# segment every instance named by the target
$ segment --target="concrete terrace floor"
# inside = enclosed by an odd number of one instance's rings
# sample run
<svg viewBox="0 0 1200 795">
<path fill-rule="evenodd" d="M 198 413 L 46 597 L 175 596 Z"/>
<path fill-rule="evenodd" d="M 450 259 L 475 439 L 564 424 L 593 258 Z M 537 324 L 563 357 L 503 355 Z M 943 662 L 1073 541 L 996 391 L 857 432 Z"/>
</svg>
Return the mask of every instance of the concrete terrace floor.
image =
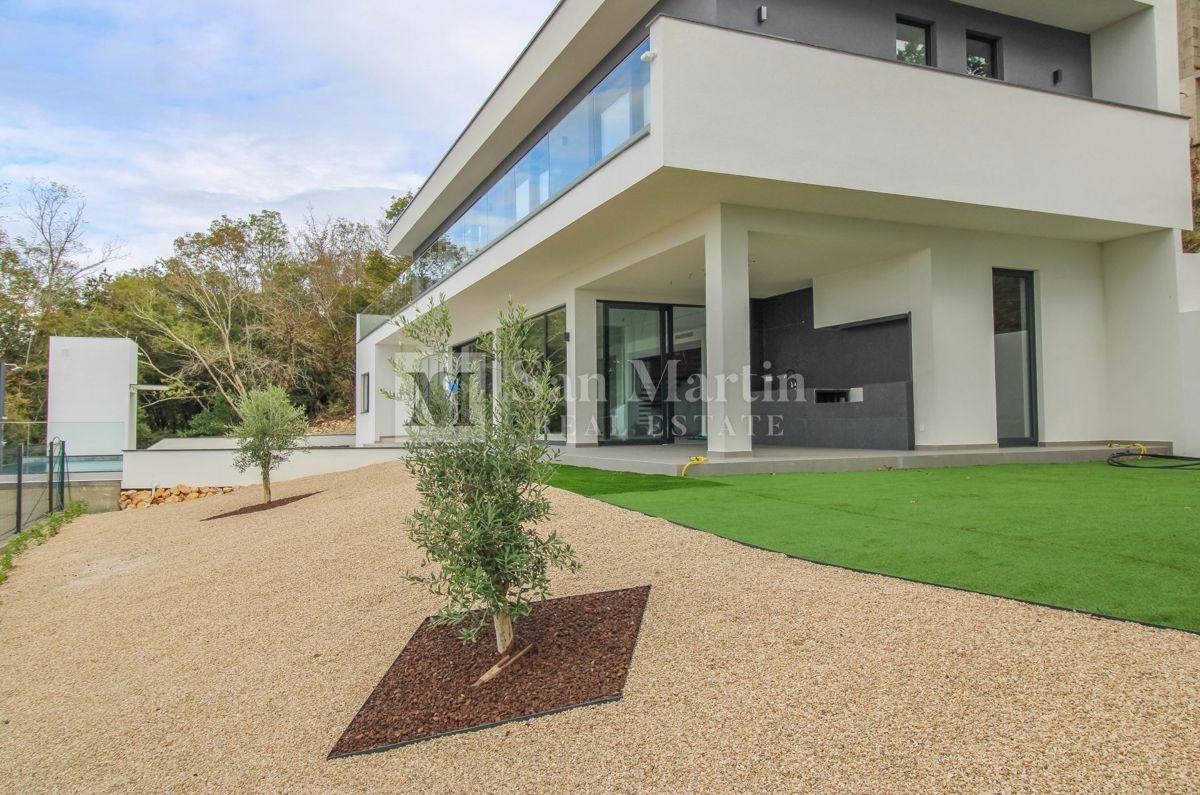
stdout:
<svg viewBox="0 0 1200 795">
<path fill-rule="evenodd" d="M 800 562 L 565 492 L 554 492 L 554 528 L 577 548 L 584 572 L 554 577 L 558 595 L 652 584 L 648 607 L 623 700 L 366 756 L 327 762 L 326 754 L 420 622 L 438 603 L 402 579 L 421 559 L 403 533 L 403 518 L 417 499 L 402 464 L 396 463 L 279 484 L 276 496 L 321 493 L 272 511 L 204 523 L 203 518 L 256 501 L 255 490 L 138 511 L 84 517 L 23 556 L 0 592 L 0 788 L 9 792 L 474 792 L 497 787 L 513 792 L 982 791 L 1189 791 L 1200 787 L 1200 637 Z"/>
<path fill-rule="evenodd" d="M 909 451 L 790 447 L 784 446 L 756 445 L 750 457 L 712 458 L 689 469 L 689 474 L 708 476 L 804 472 L 841 472 L 886 469 L 932 468 L 1025 463 L 1075 463 L 1106 460 L 1115 450 L 1104 444 L 1079 444 L 1038 447 L 971 447 L 960 449 L 919 450 Z M 659 475 L 679 475 L 692 456 L 709 456 L 704 442 L 681 441 L 664 445 L 608 445 L 580 448 L 561 448 L 559 463 L 573 466 Z M 1151 444 L 1146 448 L 1153 453 L 1171 453 L 1171 445 Z"/>
</svg>

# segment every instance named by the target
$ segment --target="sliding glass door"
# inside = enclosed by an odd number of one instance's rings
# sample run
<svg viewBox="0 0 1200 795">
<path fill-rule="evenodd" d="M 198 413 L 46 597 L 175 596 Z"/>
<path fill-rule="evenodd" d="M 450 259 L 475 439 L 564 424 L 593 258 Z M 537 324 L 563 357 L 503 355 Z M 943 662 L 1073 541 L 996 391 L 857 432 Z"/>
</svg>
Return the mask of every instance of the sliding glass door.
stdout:
<svg viewBox="0 0 1200 795">
<path fill-rule="evenodd" d="M 703 307 L 696 306 L 621 302 L 602 302 L 600 337 L 601 353 L 601 371 L 604 375 L 603 405 L 601 409 L 603 441 L 611 443 L 652 444 L 671 443 L 675 438 L 702 440 L 706 431 L 703 377 L 704 365 L 705 314 Z"/>
<path fill-rule="evenodd" d="M 993 303 L 996 399 L 998 440 L 1002 446 L 1035 446 L 1038 442 L 1036 384 L 1036 355 L 1034 309 L 1034 281 L 1032 272 L 996 269 L 993 273 Z"/>
<path fill-rule="evenodd" d="M 636 443 L 662 443 L 668 440 L 664 382 L 668 316 L 663 306 L 655 305 L 604 302 L 602 312 L 602 337 L 605 385 L 604 437 L 606 441 Z"/>
</svg>

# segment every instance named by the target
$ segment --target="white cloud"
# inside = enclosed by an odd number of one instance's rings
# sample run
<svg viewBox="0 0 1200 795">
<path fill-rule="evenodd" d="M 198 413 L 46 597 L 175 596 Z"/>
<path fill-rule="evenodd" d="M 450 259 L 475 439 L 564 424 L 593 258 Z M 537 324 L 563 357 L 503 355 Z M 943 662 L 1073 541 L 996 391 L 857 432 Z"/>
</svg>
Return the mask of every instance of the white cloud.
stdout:
<svg viewBox="0 0 1200 795">
<path fill-rule="evenodd" d="M 122 238 L 130 253 L 124 267 L 146 264 L 169 253 L 174 237 L 204 228 L 214 217 L 275 208 L 294 224 L 308 211 L 374 221 L 391 195 L 419 185 L 549 12 L 553 0 L 502 3 L 468 0 L 457 2 L 231 2 L 162 3 L 29 0 L 0 7 L 0 72 L 12 77 L 0 83 L 0 181 L 18 183 L 35 176 L 75 185 L 87 195 L 94 236 Z"/>
</svg>

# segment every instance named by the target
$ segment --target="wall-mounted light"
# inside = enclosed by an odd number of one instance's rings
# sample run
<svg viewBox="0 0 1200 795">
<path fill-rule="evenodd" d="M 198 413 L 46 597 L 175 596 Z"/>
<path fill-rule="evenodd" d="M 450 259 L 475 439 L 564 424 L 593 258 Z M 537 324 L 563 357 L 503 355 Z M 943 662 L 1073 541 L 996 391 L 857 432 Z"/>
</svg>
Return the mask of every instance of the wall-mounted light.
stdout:
<svg viewBox="0 0 1200 795">
<path fill-rule="evenodd" d="M 640 60 L 648 63 L 652 62 L 656 59 L 657 55 L 657 51 L 647 51 L 640 56 Z"/>
<path fill-rule="evenodd" d="M 1058 85 L 1062 83 L 1064 78 L 1062 69 L 1057 69 L 1059 70 L 1054 70 L 1052 77 L 1054 85 Z"/>
<path fill-rule="evenodd" d="M 767 5 L 760 5 L 757 9 L 757 21 L 761 24 L 767 21 Z"/>
</svg>

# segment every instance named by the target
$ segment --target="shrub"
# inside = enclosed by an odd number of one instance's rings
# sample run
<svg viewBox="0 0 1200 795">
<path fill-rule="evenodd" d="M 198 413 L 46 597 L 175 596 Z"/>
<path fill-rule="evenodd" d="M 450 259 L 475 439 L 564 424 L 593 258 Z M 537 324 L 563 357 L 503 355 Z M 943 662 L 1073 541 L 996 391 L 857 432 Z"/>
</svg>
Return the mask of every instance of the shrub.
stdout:
<svg viewBox="0 0 1200 795">
<path fill-rule="evenodd" d="M 488 617 L 492 618 L 499 653 L 506 653 L 513 642 L 513 621 L 528 615 L 534 602 L 548 596 L 550 568 L 579 569 L 573 550 L 552 531 L 544 537 L 536 529 L 550 517 L 551 507 L 544 491 L 558 453 L 540 442 L 562 391 L 540 353 L 523 344 L 530 331 L 524 308 L 511 306 L 499 315 L 499 330 L 481 337 L 469 362 L 448 347 L 452 331 L 447 308 L 439 302 L 404 327 L 405 336 L 419 347 L 424 358 L 407 368 L 396 364 L 404 390 L 401 397 L 414 411 L 406 447 L 406 464 L 416 481 L 422 504 L 407 520 L 408 536 L 425 551 L 423 566 L 436 566 L 432 573 L 407 576 L 446 601 L 433 620 L 436 625 L 464 625 L 459 634 L 465 642 L 474 642 Z M 498 364 L 495 396 L 486 389 L 485 372 Z"/>
<path fill-rule="evenodd" d="M 302 409 L 291 404 L 284 390 L 276 387 L 251 391 L 237 401 L 236 409 L 241 419 L 230 428 L 230 435 L 238 440 L 239 453 L 233 461 L 240 473 L 256 467 L 261 475 L 264 504 L 271 501 L 270 473 L 290 458 L 293 451 L 308 452 L 304 445 L 308 422 Z"/>
</svg>

